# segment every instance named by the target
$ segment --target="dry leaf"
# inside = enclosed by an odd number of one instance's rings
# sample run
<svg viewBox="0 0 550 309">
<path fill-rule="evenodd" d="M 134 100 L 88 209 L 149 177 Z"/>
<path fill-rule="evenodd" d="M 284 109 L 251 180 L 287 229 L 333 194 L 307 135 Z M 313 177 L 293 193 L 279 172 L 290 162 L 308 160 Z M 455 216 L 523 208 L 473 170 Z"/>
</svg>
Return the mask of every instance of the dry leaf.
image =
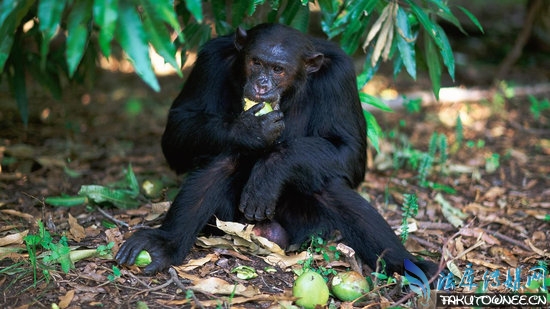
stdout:
<svg viewBox="0 0 550 309">
<path fill-rule="evenodd" d="M 202 258 L 189 260 L 189 262 L 183 265 L 177 267 L 183 271 L 190 271 L 197 268 L 202 266 L 209 262 L 218 260 L 218 255 L 212 253 Z"/>
<path fill-rule="evenodd" d="M 213 277 L 208 277 L 210 278 L 203 279 L 198 282 L 193 286 L 189 288 L 196 291 L 203 292 L 208 294 L 229 295 L 240 295 L 244 296 L 249 297 L 259 294 L 259 290 L 251 286 L 247 287 L 241 284 L 233 284 L 219 278 Z"/>
<path fill-rule="evenodd" d="M 151 206 L 151 210 L 147 215 L 145 218 L 146 221 L 152 221 L 156 219 L 162 215 L 163 214 L 167 212 L 171 204 L 170 200 L 165 202 L 153 203 Z"/>
<path fill-rule="evenodd" d="M 483 200 L 493 201 L 497 198 L 505 194 L 506 190 L 505 188 L 499 187 L 491 187 L 483 196 Z"/>
<path fill-rule="evenodd" d="M 310 255 L 306 250 L 297 254 L 287 255 L 282 255 L 274 253 L 270 254 L 267 256 L 261 258 L 267 263 L 273 266 L 277 266 L 282 269 L 296 265 L 301 261 L 308 259 Z"/>
<path fill-rule="evenodd" d="M 7 236 L 0 238 L 0 247 L 1 247 L 14 244 L 22 244 L 24 240 L 24 238 L 28 233 L 28 229 L 24 231 L 19 233 L 7 235 Z"/>
<path fill-rule="evenodd" d="M 35 217 L 29 214 L 18 211 L 11 209 L 3 209 L 5 210 L 1 210 L 1 212 L 6 214 L 22 218 L 29 222 L 34 222 L 36 221 Z"/>
<path fill-rule="evenodd" d="M 71 238 L 77 242 L 79 242 L 86 237 L 86 233 L 84 229 L 78 222 L 76 218 L 74 218 L 69 212 L 69 218 L 68 220 L 70 228 L 69 230 Z"/>
<path fill-rule="evenodd" d="M 63 309 L 68 307 L 73 299 L 75 294 L 75 290 L 70 290 L 63 296 L 59 296 L 60 301 L 58 305 L 59 307 L 59 308 Z"/>
</svg>

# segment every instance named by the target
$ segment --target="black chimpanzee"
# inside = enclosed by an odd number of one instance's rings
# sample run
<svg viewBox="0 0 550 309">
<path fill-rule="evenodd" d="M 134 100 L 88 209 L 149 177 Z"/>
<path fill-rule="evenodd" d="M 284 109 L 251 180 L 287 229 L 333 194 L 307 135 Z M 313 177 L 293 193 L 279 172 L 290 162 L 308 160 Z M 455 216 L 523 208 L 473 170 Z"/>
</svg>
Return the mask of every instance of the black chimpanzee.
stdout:
<svg viewBox="0 0 550 309">
<path fill-rule="evenodd" d="M 382 256 L 389 272 L 402 272 L 404 259 L 416 260 L 403 246 L 383 217 L 353 189 L 364 179 L 366 148 L 366 126 L 359 99 L 352 60 L 337 46 L 324 40 L 312 38 L 286 26 L 264 23 L 247 31 L 239 29 L 236 34 L 213 39 L 203 46 L 185 85 L 171 107 L 162 141 L 163 152 L 170 166 L 178 173 L 187 173 L 181 188 L 160 228 L 139 230 L 121 247 L 116 257 L 119 263 L 133 264 L 138 253 L 145 249 L 152 255 L 152 262 L 143 271 L 153 273 L 183 262 L 198 234 L 213 216 L 226 220 L 272 220 L 279 223 L 288 234 L 291 243 L 304 242 L 312 233 L 325 235 L 338 229 L 345 240 L 369 266 L 375 268 L 377 257 Z M 258 102 L 270 102 L 275 111 L 259 116 L 254 115 L 264 106 L 260 103 L 243 112 L 243 98 Z M 437 271 L 436 264 L 426 261 L 417 261 L 418 265 L 430 276 Z"/>
</svg>

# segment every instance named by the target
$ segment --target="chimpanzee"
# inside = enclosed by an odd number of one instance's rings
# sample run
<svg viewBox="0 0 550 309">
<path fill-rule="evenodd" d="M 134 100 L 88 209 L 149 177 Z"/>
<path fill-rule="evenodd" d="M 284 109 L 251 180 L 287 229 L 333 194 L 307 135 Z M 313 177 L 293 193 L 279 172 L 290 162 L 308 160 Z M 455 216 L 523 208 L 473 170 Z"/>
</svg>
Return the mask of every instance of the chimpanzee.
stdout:
<svg viewBox="0 0 550 309">
<path fill-rule="evenodd" d="M 203 46 L 183 89 L 170 109 L 166 128 L 162 138 L 162 148 L 168 163 L 177 173 L 186 173 L 182 186 L 159 229 L 140 229 L 123 244 L 115 258 L 122 264 L 133 264 L 140 250 L 148 250 L 153 261 L 143 271 L 153 273 L 183 262 L 198 234 L 213 216 L 226 220 L 272 221 L 278 223 L 287 233 L 291 243 L 301 243 L 314 234 L 327 235 L 336 229 L 367 264 L 374 269 L 379 256 L 385 260 L 388 272 L 402 272 L 404 259 L 416 260 L 404 247 L 381 215 L 353 189 L 364 179 L 366 154 L 366 126 L 359 99 L 353 62 L 338 46 L 325 40 L 313 38 L 287 26 L 275 24 L 262 24 L 247 31 L 240 29 L 234 34 L 213 39 Z M 437 271 L 436 264 L 426 261 L 416 262 L 429 276 Z M 260 103 L 245 111 L 242 106 L 245 98 Z M 263 115 L 255 115 L 267 103 L 271 104 L 273 111 Z"/>
</svg>

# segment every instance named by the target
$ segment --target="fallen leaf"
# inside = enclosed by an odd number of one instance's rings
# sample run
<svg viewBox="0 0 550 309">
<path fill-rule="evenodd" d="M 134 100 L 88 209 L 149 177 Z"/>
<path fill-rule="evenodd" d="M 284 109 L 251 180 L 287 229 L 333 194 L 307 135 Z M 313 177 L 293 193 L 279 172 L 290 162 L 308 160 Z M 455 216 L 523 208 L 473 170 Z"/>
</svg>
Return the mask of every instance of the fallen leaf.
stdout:
<svg viewBox="0 0 550 309">
<path fill-rule="evenodd" d="M 0 238 L 0 247 L 1 247 L 14 244 L 22 244 L 24 240 L 24 238 L 28 233 L 30 231 L 26 230 L 24 231 L 19 233 L 7 235 L 7 236 Z"/>
<path fill-rule="evenodd" d="M 35 217 L 29 214 L 18 211 L 11 209 L 3 209 L 5 210 L 1 210 L 1 212 L 6 214 L 22 218 L 29 222 L 34 222 L 36 221 Z"/>
<path fill-rule="evenodd" d="M 218 255 L 212 253 L 202 258 L 189 260 L 189 262 L 183 265 L 177 266 L 183 271 L 190 271 L 197 268 L 202 266 L 209 262 L 218 260 Z"/>
<path fill-rule="evenodd" d="M 274 253 L 270 254 L 267 256 L 261 258 L 267 263 L 273 266 L 277 266 L 282 269 L 284 269 L 298 264 L 298 262 L 308 259 L 310 255 L 306 250 L 297 254 L 287 255 L 282 255 Z"/>
<path fill-rule="evenodd" d="M 230 295 L 239 295 L 249 297 L 259 294 L 259 290 L 251 286 L 245 286 L 241 284 L 235 284 L 229 283 L 222 279 L 214 277 L 208 277 L 210 278 L 202 279 L 193 286 L 189 288 L 192 290 L 209 294 Z"/>
<path fill-rule="evenodd" d="M 497 198 L 505 194 L 506 190 L 505 188 L 499 187 L 491 187 L 483 196 L 483 200 L 493 201 Z"/>
<path fill-rule="evenodd" d="M 73 299 L 75 294 L 75 290 L 70 290 L 63 296 L 59 296 L 59 299 L 60 301 L 58 305 L 60 309 L 63 309 L 68 307 Z"/>
<path fill-rule="evenodd" d="M 71 238 L 77 242 L 79 242 L 86 237 L 86 233 L 84 228 L 79 224 L 76 218 L 74 218 L 69 212 L 69 217 L 68 221 L 70 228 L 69 230 Z"/>
</svg>

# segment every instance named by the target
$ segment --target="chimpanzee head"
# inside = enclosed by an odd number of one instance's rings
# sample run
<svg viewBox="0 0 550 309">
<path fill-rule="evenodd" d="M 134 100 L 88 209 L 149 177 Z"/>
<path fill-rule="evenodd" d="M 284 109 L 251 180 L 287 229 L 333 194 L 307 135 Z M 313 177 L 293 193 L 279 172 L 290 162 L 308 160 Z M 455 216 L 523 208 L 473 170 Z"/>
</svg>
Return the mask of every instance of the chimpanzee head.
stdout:
<svg viewBox="0 0 550 309">
<path fill-rule="evenodd" d="M 311 42 L 307 37 L 297 30 L 282 25 L 272 24 L 263 24 L 246 31 L 240 27 L 236 33 L 235 44 L 238 50 L 242 52 L 244 59 L 244 71 L 246 75 L 246 81 L 244 87 L 244 97 L 257 102 L 269 102 L 274 109 L 278 109 L 280 100 L 285 95 L 289 95 L 305 86 L 308 74 L 318 71 L 321 67 L 324 59 L 323 54 L 315 51 Z"/>
</svg>

